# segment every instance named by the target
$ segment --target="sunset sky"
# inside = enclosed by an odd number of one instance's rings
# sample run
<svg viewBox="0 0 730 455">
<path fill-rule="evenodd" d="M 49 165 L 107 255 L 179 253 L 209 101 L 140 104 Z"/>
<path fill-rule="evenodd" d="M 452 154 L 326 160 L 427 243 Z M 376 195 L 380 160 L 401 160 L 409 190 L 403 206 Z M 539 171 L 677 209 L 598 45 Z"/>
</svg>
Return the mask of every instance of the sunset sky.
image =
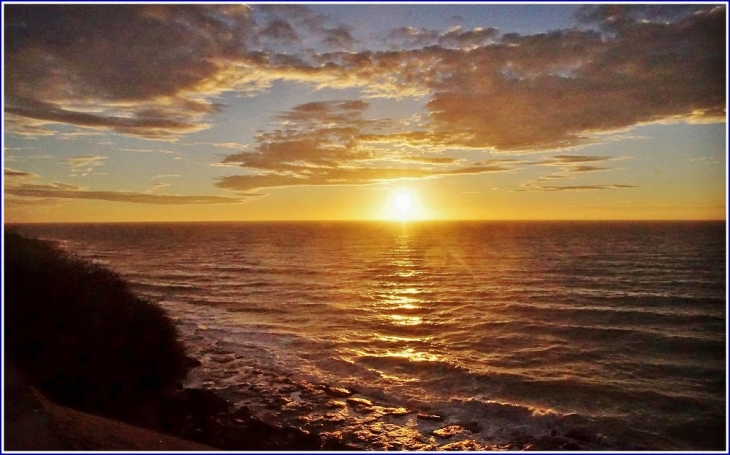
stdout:
<svg viewBox="0 0 730 455">
<path fill-rule="evenodd" d="M 4 5 L 4 222 L 101 221 L 428 219 L 726 219 L 726 7 L 722 4 L 660 5 L 516 5 L 476 4 L 358 5 L 350 4 L 92 5 Z"/>
</svg>

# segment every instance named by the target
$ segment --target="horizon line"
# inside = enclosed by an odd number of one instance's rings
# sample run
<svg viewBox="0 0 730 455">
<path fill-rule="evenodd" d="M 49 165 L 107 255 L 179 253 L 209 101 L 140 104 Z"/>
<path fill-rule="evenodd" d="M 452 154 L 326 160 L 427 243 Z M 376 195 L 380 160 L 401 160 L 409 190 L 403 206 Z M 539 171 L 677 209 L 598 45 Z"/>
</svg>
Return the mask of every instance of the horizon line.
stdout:
<svg viewBox="0 0 730 455">
<path fill-rule="evenodd" d="M 722 222 L 727 223 L 727 218 L 721 219 L 710 218 L 704 219 L 595 219 L 476 219 L 464 219 L 433 219 L 411 220 L 406 221 L 400 220 L 376 219 L 290 219 L 234 220 L 144 220 L 136 221 L 132 220 L 118 221 L 39 221 L 9 222 L 3 221 L 3 226 L 23 225 L 72 224 L 173 224 L 196 223 L 369 223 L 396 224 L 406 225 L 411 224 L 464 222 L 491 222 L 500 223 L 504 222 L 565 223 L 597 223 L 601 222 L 610 223 L 624 223 L 637 222 L 641 223 L 704 222 Z"/>
</svg>

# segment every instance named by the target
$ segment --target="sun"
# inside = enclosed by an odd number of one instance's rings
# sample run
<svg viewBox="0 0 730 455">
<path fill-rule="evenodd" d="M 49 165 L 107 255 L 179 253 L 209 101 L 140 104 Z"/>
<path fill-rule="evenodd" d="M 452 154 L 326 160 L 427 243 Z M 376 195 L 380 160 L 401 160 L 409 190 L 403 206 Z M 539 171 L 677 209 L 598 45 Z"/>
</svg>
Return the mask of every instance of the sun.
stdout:
<svg viewBox="0 0 730 455">
<path fill-rule="evenodd" d="M 385 219 L 404 221 L 414 220 L 423 218 L 423 210 L 416 195 L 413 191 L 406 189 L 397 189 L 391 193 L 388 199 L 386 214 Z"/>
<path fill-rule="evenodd" d="M 402 191 L 397 193 L 394 200 L 394 205 L 398 212 L 404 213 L 408 213 L 411 209 L 413 205 L 413 200 L 412 196 L 408 193 Z"/>
</svg>

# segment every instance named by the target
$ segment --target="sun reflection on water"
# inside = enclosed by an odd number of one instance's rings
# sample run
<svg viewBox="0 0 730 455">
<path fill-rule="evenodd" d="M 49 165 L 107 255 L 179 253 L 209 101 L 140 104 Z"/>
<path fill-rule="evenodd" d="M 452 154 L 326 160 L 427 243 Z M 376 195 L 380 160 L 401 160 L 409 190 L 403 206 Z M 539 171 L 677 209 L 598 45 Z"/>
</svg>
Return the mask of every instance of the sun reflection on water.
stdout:
<svg viewBox="0 0 730 455">
<path fill-rule="evenodd" d="M 408 326 L 419 325 L 423 323 L 423 318 L 416 316 L 392 315 L 387 316 L 397 325 L 404 326 Z"/>
<path fill-rule="evenodd" d="M 377 353 L 371 351 L 366 355 L 384 358 L 394 358 L 403 359 L 413 362 L 439 362 L 444 360 L 443 356 L 434 352 L 432 343 L 434 337 L 430 335 L 406 335 L 407 332 L 421 326 L 431 325 L 433 316 L 429 311 L 432 305 L 430 283 L 423 268 L 423 252 L 419 249 L 416 237 L 408 227 L 403 227 L 393 238 L 392 248 L 382 252 L 379 258 L 381 262 L 378 265 L 383 271 L 374 283 L 376 291 L 370 295 L 372 299 L 371 308 L 376 318 L 383 322 L 383 332 L 374 334 L 378 346 Z M 377 367 L 377 373 L 382 377 L 389 377 L 395 374 L 399 381 L 412 381 L 417 379 L 390 364 Z M 401 331 L 404 335 L 388 333 L 392 331 Z"/>
</svg>

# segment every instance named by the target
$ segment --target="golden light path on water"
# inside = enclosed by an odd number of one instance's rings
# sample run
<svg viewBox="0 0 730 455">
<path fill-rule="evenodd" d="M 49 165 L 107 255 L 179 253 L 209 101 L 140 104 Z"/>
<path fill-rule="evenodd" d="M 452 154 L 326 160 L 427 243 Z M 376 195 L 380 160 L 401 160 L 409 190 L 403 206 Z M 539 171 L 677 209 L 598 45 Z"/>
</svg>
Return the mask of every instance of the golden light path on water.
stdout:
<svg viewBox="0 0 730 455">
<path fill-rule="evenodd" d="M 416 251 L 412 244 L 413 239 L 407 222 L 401 225 L 400 233 L 395 236 L 393 249 L 384 257 L 385 261 L 381 266 L 393 272 L 381 275 L 382 281 L 378 283 L 379 292 L 374 293 L 371 308 L 375 315 L 396 328 L 412 328 L 426 324 L 423 313 L 428 310 L 429 302 L 427 298 L 428 293 L 424 286 L 430 285 L 420 276 L 424 273 L 418 269 L 414 255 Z M 429 350 L 434 336 L 402 335 L 386 335 L 374 333 L 374 338 L 386 346 L 377 353 L 361 351 L 355 351 L 356 356 L 375 355 L 382 358 L 400 358 L 415 362 L 433 362 L 448 361 L 443 356 Z M 405 213 L 413 208 L 414 201 L 410 193 L 400 191 L 395 193 L 393 201 L 395 207 Z M 404 382 L 414 382 L 420 379 L 405 375 L 396 377 L 379 370 L 378 375 L 384 378 L 395 379 Z M 428 350 L 422 349 L 429 346 Z M 417 288 L 417 284 L 423 285 Z M 392 344 L 393 348 L 387 346 Z"/>
</svg>

